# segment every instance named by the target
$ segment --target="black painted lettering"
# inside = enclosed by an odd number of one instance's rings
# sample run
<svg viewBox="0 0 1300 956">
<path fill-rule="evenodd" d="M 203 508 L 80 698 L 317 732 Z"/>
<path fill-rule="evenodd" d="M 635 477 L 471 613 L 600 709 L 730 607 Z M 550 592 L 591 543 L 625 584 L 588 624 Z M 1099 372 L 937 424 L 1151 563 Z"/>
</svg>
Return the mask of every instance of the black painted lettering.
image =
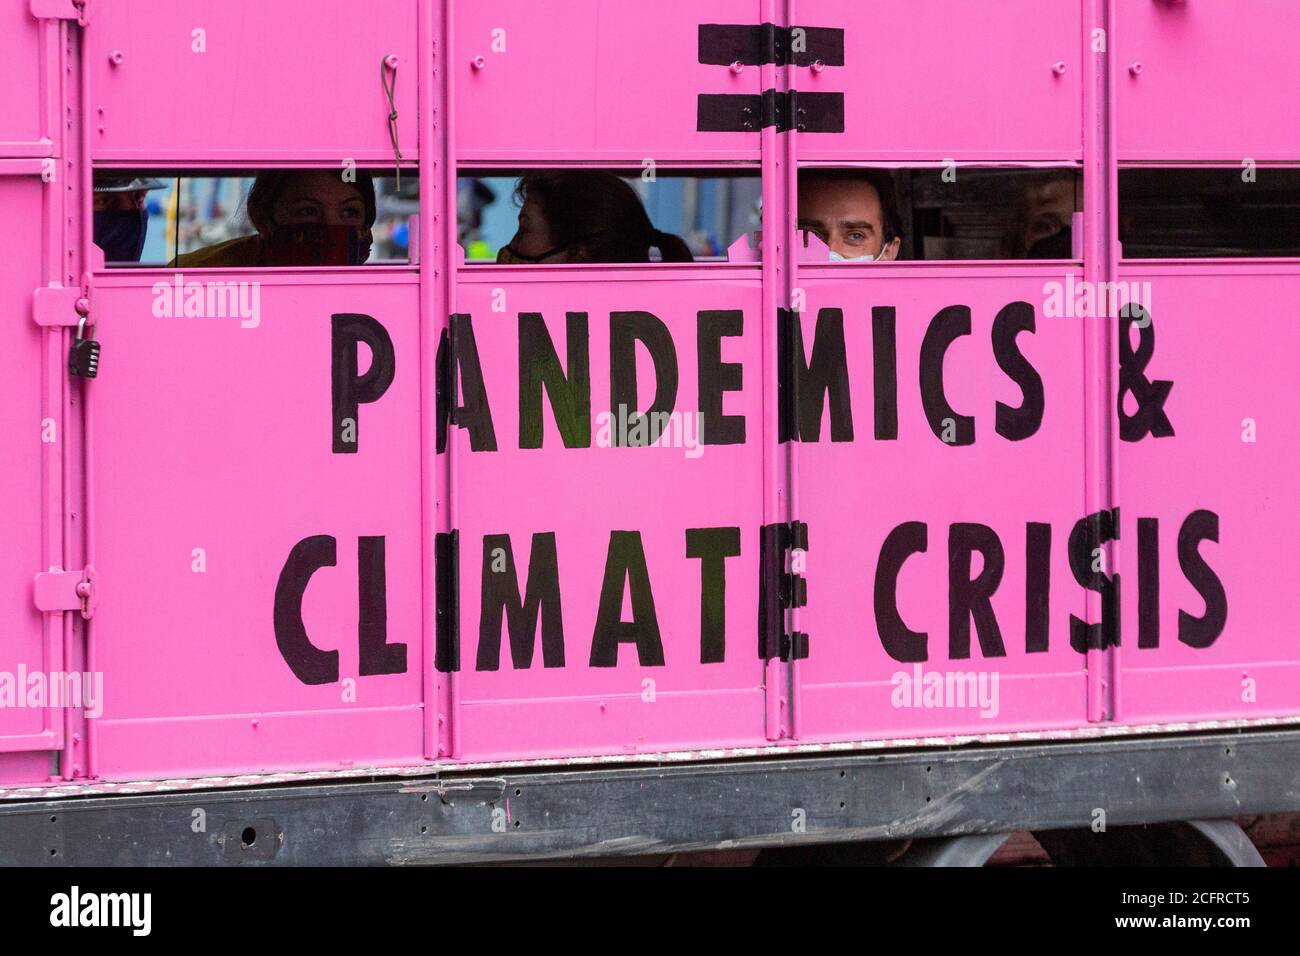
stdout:
<svg viewBox="0 0 1300 956">
<path fill-rule="evenodd" d="M 590 447 L 591 442 L 591 392 L 589 358 L 588 315 L 584 312 L 567 312 L 566 317 L 568 374 L 563 370 L 542 314 L 534 312 L 519 314 L 519 448 L 541 448 L 543 444 L 542 389 L 546 390 L 563 444 L 568 448 Z"/>
<path fill-rule="evenodd" d="M 392 383 L 395 373 L 395 354 L 392 341 L 384 326 L 372 317 L 364 314 L 343 313 L 331 315 L 332 341 L 332 451 L 336 454 L 355 454 L 359 444 L 359 404 L 376 402 Z M 364 341 L 372 355 L 365 374 L 358 375 L 358 345 Z"/>
<path fill-rule="evenodd" d="M 591 667 L 613 667 L 617 665 L 618 648 L 620 644 L 629 643 L 636 645 L 640 666 L 663 666 L 664 660 L 661 640 L 640 531 L 611 531 L 606 563 L 593 639 L 590 661 Z M 622 621 L 622 610 L 625 587 L 630 589 L 632 621 Z"/>
<path fill-rule="evenodd" d="M 955 523 L 950 526 L 948 553 L 949 577 L 949 659 L 969 659 L 971 622 L 973 618 L 983 657 L 1004 657 L 1006 652 L 990 599 L 1000 583 L 1005 567 L 1005 556 L 1001 543 L 992 528 L 981 524 Z M 981 554 L 981 569 L 976 579 L 971 579 L 972 554 L 977 551 Z"/>
<path fill-rule="evenodd" d="M 901 662 L 914 663 L 928 660 L 927 646 L 928 636 L 925 632 L 911 631 L 904 622 L 898 610 L 897 597 L 898 576 L 906 559 L 916 553 L 925 553 L 928 545 L 928 531 L 925 523 L 913 521 L 901 524 L 892 530 L 882 544 L 874 582 L 874 606 L 877 629 L 882 645 L 891 658 Z"/>
<path fill-rule="evenodd" d="M 339 679 L 339 654 L 337 650 L 325 651 L 314 646 L 308 637 L 302 618 L 302 601 L 307 586 L 313 574 L 322 567 L 336 566 L 336 539 L 327 535 L 315 535 L 299 541 L 292 549 L 280 573 L 274 596 L 273 617 L 276 642 L 283 657 L 296 677 L 306 685 L 331 684 Z"/>
<path fill-rule="evenodd" d="M 524 595 L 521 600 L 515 561 L 509 534 L 485 535 L 483 541 L 480 626 L 476 670 L 497 671 L 500 665 L 503 613 L 508 627 L 512 662 L 515 669 L 527 669 L 532 666 L 540 617 L 543 663 L 546 668 L 564 667 L 565 662 L 562 611 L 555 532 L 533 534 Z M 497 551 L 502 552 L 502 568 L 497 568 Z"/>
<path fill-rule="evenodd" d="M 720 663 L 725 660 L 726 558 L 740 555 L 740 527 L 717 527 L 713 528 L 694 528 L 686 530 L 686 557 L 701 559 L 701 593 L 700 660 L 701 664 Z"/>
<path fill-rule="evenodd" d="M 743 311 L 738 310 L 701 310 L 697 316 L 698 390 L 699 408 L 702 418 L 702 443 L 714 445 L 744 444 L 745 440 L 745 419 L 743 415 L 723 415 L 724 392 L 741 390 L 743 386 L 743 365 L 739 363 L 724 363 L 721 359 L 721 338 L 743 336 Z"/>
</svg>

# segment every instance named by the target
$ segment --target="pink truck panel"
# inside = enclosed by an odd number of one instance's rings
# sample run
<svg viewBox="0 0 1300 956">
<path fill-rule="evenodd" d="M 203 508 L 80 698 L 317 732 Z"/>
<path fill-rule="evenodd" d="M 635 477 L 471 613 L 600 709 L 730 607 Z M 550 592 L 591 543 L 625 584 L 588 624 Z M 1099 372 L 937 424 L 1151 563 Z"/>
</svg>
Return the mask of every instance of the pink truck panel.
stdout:
<svg viewBox="0 0 1300 956">
<path fill-rule="evenodd" d="M 658 760 L 685 753 L 1184 728 L 1194 722 L 1300 719 L 1300 659 L 1295 649 L 1294 503 L 1297 260 L 1122 261 L 1113 181 L 1124 164 L 1300 165 L 1300 135 L 1290 117 L 1300 13 L 1283 0 L 1132 0 L 917 0 L 896 4 L 796 3 L 708 0 L 535 2 L 98 0 L 82 26 L 71 2 L 0 0 L 0 206 L 14 225 L 0 242 L 0 386 L 8 456 L 0 478 L 7 505 L 0 559 L 0 789 L 88 778 L 108 781 L 539 760 Z M 346 166 L 392 170 L 395 136 L 422 200 L 405 266 L 244 270 L 105 269 L 90 240 L 91 173 Z M 763 238 L 742 263 L 466 267 L 457 244 L 457 173 L 603 166 L 634 177 L 648 160 L 689 172 L 741 171 L 763 178 Z M 959 177 L 975 164 L 1049 166 L 1082 174 L 1087 208 L 1075 217 L 1075 256 L 1065 261 L 826 263 L 793 252 L 796 171 L 833 164 L 931 168 L 950 162 Z M 7 679 L 68 669 L 103 678 L 102 706 L 4 705 Z M 1074 311 L 1076 288 L 1134 281 L 1152 323 L 1125 329 L 1109 305 Z M 104 349 L 97 379 L 70 378 L 66 358 L 82 312 Z M 659 443 L 640 416 L 661 412 Z"/>
<path fill-rule="evenodd" d="M 1078 160 L 1082 150 L 1081 87 L 1085 52 L 1078 0 L 1008 0 L 996 3 L 973 3 L 957 0 L 891 4 L 846 4 L 833 0 L 800 0 L 797 10 L 798 23 L 843 29 L 843 66 L 795 66 L 790 85 L 812 93 L 843 92 L 846 131 L 802 136 L 799 143 L 800 159 L 857 162 L 874 159 L 936 163 L 951 159 Z"/>
<path fill-rule="evenodd" d="M 495 431 L 496 451 L 473 450 L 483 430 L 452 428 L 458 452 L 462 629 L 461 694 L 464 750 L 492 758 L 693 749 L 763 743 L 763 667 L 756 652 L 758 577 L 755 559 L 762 516 L 762 336 L 757 269 L 723 266 L 696 273 L 627 268 L 541 281 L 520 268 L 475 270 L 459 285 L 457 309 L 470 317 Z M 676 376 L 675 415 L 655 447 L 612 447 L 631 426 L 613 405 L 611 376 L 623 377 L 635 368 L 635 408 L 647 409 L 655 398 L 656 376 L 650 348 Z M 553 562 L 562 594 L 562 619 L 553 629 L 544 618 L 528 665 L 513 653 L 494 595 L 506 587 L 513 596 L 543 585 L 544 564 Z M 548 400 L 542 399 L 539 425 L 524 426 L 538 411 L 531 375 L 551 346 L 572 380 L 575 360 L 588 366 L 590 417 L 578 413 L 567 445 Z M 727 422 L 696 414 L 711 394 L 720 394 Z M 744 443 L 727 427 L 743 415 Z M 508 540 L 511 556 L 493 555 Z"/>
<path fill-rule="evenodd" d="M 341 761 L 392 762 L 418 759 L 420 752 L 420 608 L 418 372 L 416 285 L 407 276 L 355 282 L 346 274 L 254 276 L 257 317 L 184 317 L 183 273 L 116 276 L 97 289 L 94 309 L 114 331 L 114 374 L 97 380 L 101 501 L 122 503 L 99 512 L 102 601 L 94 621 L 101 666 L 111 676 L 100 733 L 105 773 L 120 776 L 233 771 L 255 766 L 337 766 Z M 397 357 L 386 401 L 357 412 L 356 454 L 333 454 L 331 380 L 340 316 L 368 315 L 384 327 Z M 277 593 L 295 591 L 290 555 L 298 562 L 324 562 L 303 591 L 302 621 L 317 650 L 304 647 L 275 625 Z M 360 661 L 362 629 L 386 645 Z M 359 346 L 358 370 L 368 367 L 365 344 Z M 157 315 L 179 303 L 182 315 Z"/>
<path fill-rule="evenodd" d="M 1255 0 L 1248 4 L 1227 0 L 1184 2 L 1115 3 L 1118 19 L 1115 30 L 1116 130 L 1120 160 L 1175 161 L 1218 160 L 1237 165 L 1246 159 L 1294 162 L 1300 152 L 1300 130 L 1285 118 L 1288 108 L 1277 97 L 1300 86 L 1300 65 L 1294 55 L 1294 42 L 1300 27 L 1300 7 L 1288 0 Z"/>
<path fill-rule="evenodd" d="M 42 67 L 44 58 L 58 54 L 56 31 L 51 31 L 30 15 L 26 4 L 6 3 L 0 11 L 0 83 L 5 92 L 0 100 L 0 150 L 4 156 L 49 155 L 49 143 L 43 149 L 35 144 L 48 134 L 44 114 L 49 102 L 42 94 L 46 92 Z"/>
<path fill-rule="evenodd" d="M 1142 374 L 1150 380 L 1173 382 L 1164 405 L 1174 436 L 1120 443 L 1119 476 L 1123 526 L 1121 577 L 1129 594 L 1124 594 L 1119 717 L 1125 724 L 1193 720 L 1209 715 L 1234 718 L 1294 714 L 1300 706 L 1300 683 L 1290 630 L 1300 576 L 1292 557 L 1300 513 L 1290 482 L 1300 426 L 1286 410 L 1295 379 L 1300 332 L 1288 311 L 1300 281 L 1300 263 L 1273 265 L 1136 264 L 1120 269 L 1122 281 L 1150 283 L 1155 348 Z M 1139 359 L 1143 351 L 1136 328 L 1130 333 Z M 1131 394 L 1125 410 L 1137 411 Z"/>
<path fill-rule="evenodd" d="M 415 3 L 383 2 L 363 10 L 345 0 L 323 0 L 306 8 L 241 0 L 216 4 L 196 0 L 97 4 L 90 29 L 97 54 L 91 58 L 91 87 L 94 92 L 93 157 L 99 162 L 274 162 L 287 157 L 339 166 L 344 159 L 393 161 L 388 122 L 389 105 L 381 85 L 381 63 L 389 54 L 397 57 L 396 103 L 398 140 L 405 160 L 417 157 Z"/>
<path fill-rule="evenodd" d="M 62 666 L 62 614 L 44 614 L 33 604 L 33 575 L 51 569 L 40 562 L 56 564 L 61 555 L 53 551 L 45 529 L 58 502 L 45 497 L 46 480 L 60 481 L 57 452 L 66 440 L 65 423 L 57 396 L 61 395 L 62 354 L 46 350 L 44 331 L 33 322 L 33 294 L 42 277 L 42 248 L 13 234 L 0 241 L 6 265 L 0 272 L 0 301 L 5 302 L 7 319 L 0 328 L 0 381 L 4 390 L 3 429 L 12 438 L 0 479 L 5 499 L 15 505 L 4 508 L 3 546 L 0 552 L 0 614 L 5 622 L 4 639 L 0 644 L 0 672 L 11 676 L 8 684 L 0 677 L 0 752 L 48 749 L 57 742 L 50 733 L 62 731 L 59 710 L 45 706 L 49 698 L 37 691 L 28 701 L 26 682 L 18 683 L 18 675 L 28 672 L 45 674 Z M 0 206 L 21 222 L 40 223 L 46 191 L 39 175 L 0 174 Z"/>
<path fill-rule="evenodd" d="M 456 99 L 456 147 L 460 163 L 571 160 L 578 151 L 588 158 L 629 162 L 690 160 L 694 162 L 759 160 L 758 131 L 724 132 L 698 129 L 698 94 L 756 96 L 761 90 L 758 64 L 742 64 L 738 73 L 726 65 L 700 62 L 700 24 L 754 25 L 755 3 L 738 0 L 670 0 L 655 7 L 651 34 L 646 9 L 635 0 L 582 0 L 564 5 L 563 27 L 557 29 L 554 7 L 524 0 L 456 5 L 451 77 Z M 516 117 L 514 122 L 500 123 L 501 116 Z"/>
<path fill-rule="evenodd" d="M 817 434 L 805 435 L 796 449 L 799 514 L 809 525 L 808 604 L 798 611 L 799 629 L 810 634 L 809 658 L 798 664 L 803 736 L 817 741 L 1074 727 L 1085 722 L 1084 657 L 1070 647 L 1070 617 L 1084 615 L 1083 593 L 1071 575 L 1067 543 L 1072 528 L 1083 516 L 1083 335 L 1078 322 L 1042 316 L 1043 283 L 1063 280 L 1064 269 L 1053 266 L 906 271 L 906 267 L 840 269 L 806 266 L 799 275 L 808 300 L 802 319 L 804 350 L 815 364 L 817 350 L 834 348 L 842 326 L 850 395 L 841 416 L 829 400 Z M 984 706 L 923 707 L 925 673 L 971 672 L 986 687 Z M 994 575 L 989 620 L 965 610 L 958 590 L 987 573 Z M 1041 409 L 1015 382 L 1034 383 L 1015 362 L 1018 352 L 1033 366 L 1041 384 Z M 950 412 L 931 411 L 940 377 Z M 934 348 L 946 327 L 957 333 L 941 358 Z"/>
</svg>

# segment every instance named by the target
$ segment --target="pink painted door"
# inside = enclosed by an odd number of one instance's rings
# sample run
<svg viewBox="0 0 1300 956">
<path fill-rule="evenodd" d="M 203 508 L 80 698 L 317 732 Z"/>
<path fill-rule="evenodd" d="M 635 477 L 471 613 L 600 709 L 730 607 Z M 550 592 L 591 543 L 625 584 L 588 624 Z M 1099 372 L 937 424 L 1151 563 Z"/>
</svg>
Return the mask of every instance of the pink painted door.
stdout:
<svg viewBox="0 0 1300 956">
<path fill-rule="evenodd" d="M 670 0 L 648 7 L 636 0 L 580 0 L 559 5 L 520 0 L 454 3 L 455 17 L 451 75 L 456 107 L 456 149 L 459 162 L 545 162 L 581 159 L 631 162 L 758 160 L 758 130 L 721 129 L 760 92 L 758 63 L 752 60 L 733 73 L 721 53 L 742 57 L 757 23 L 758 5 L 748 0 Z"/>
<path fill-rule="evenodd" d="M 1125 594 L 1117 720 L 1124 724 L 1278 717 L 1300 709 L 1300 667 L 1297 663 L 1294 621 L 1300 578 L 1294 559 L 1300 515 L 1293 482 L 1300 427 L 1292 410 L 1300 336 L 1293 314 L 1300 283 L 1300 264 L 1289 262 L 1131 264 L 1120 269 L 1121 280 L 1142 283 L 1150 305 L 1150 327 L 1130 330 L 1131 351 L 1121 351 L 1121 440 L 1119 444 L 1119 499 L 1122 506 L 1121 573 Z"/>
<path fill-rule="evenodd" d="M 1246 160 L 1295 160 L 1300 154 L 1300 129 L 1288 117 L 1294 92 L 1300 85 L 1300 63 L 1295 54 L 1295 40 L 1300 27 L 1300 6 L 1290 0 L 1143 0 L 1116 3 L 1117 21 L 1114 29 L 1116 133 L 1120 160 L 1211 160 L 1239 164 Z"/>
<path fill-rule="evenodd" d="M 0 156 L 7 157 L 38 155 L 49 155 L 52 142 L 49 136 L 47 113 L 52 113 L 48 77 L 57 78 L 59 46 L 59 20 L 37 20 L 32 16 L 27 3 L 10 2 L 0 6 L 0 88 L 5 91 L 0 102 Z"/>
<path fill-rule="evenodd" d="M 759 526 L 762 520 L 762 401 L 760 286 L 755 266 L 611 266 L 597 270 L 558 266 L 544 274 L 516 267 L 467 269 L 457 277 L 460 404 L 449 441 L 454 442 L 460 573 L 460 711 L 462 754 L 466 760 L 630 754 L 758 744 L 764 741 L 763 667 L 757 648 Z M 669 414 L 657 445 L 639 445 L 635 412 Z"/>
<path fill-rule="evenodd" d="M 801 266 L 800 283 L 808 304 L 790 348 L 796 407 L 785 431 L 796 459 L 795 515 L 807 525 L 806 604 L 795 611 L 796 630 L 807 635 L 808 657 L 797 662 L 796 719 L 800 740 L 833 741 L 1054 729 L 1078 726 L 1086 721 L 1086 678 L 1083 635 L 1084 593 L 1071 571 L 1071 535 L 1084 515 L 1083 454 L 1083 333 L 1079 321 L 1044 314 L 1046 285 L 1068 281 L 1060 266 Z"/>
<path fill-rule="evenodd" d="M 799 136 L 800 160 L 859 162 L 886 159 L 933 163 L 954 160 L 1004 159 L 1069 161 L 1080 158 L 1082 148 L 1081 95 L 1085 49 L 1079 0 L 1001 0 L 992 4 L 965 0 L 910 0 L 906 3 L 848 4 L 835 0 L 799 0 L 796 21 L 807 27 L 808 54 L 789 70 L 789 86 L 803 94 L 843 94 L 844 132 L 807 132 Z M 837 51 L 827 43 L 828 56 L 818 56 L 819 34 L 814 28 L 842 29 L 842 65 L 832 58 Z"/>
<path fill-rule="evenodd" d="M 94 632 L 108 700 L 98 727 L 101 772 L 115 779 L 419 762 L 422 751 L 420 491 L 420 376 L 416 277 L 409 273 L 319 269 L 240 273 L 112 272 L 99 278 L 94 303 L 103 352 L 97 395 L 97 521 L 102 598 Z M 238 306 L 214 309 L 209 295 L 235 282 Z"/>
<path fill-rule="evenodd" d="M 193 0 L 135 0 L 129 3 L 96 3 L 90 25 L 93 154 L 96 161 L 157 162 L 196 160 L 212 163 L 293 159 L 337 165 L 345 160 L 390 162 L 394 157 L 388 122 L 390 107 L 383 85 L 381 62 L 389 54 L 397 56 L 395 100 L 399 144 L 405 159 L 416 160 L 416 0 L 391 0 L 362 7 L 347 0 L 320 0 L 311 4 L 269 4 L 255 0 L 230 0 L 217 4 Z"/>
<path fill-rule="evenodd" d="M 0 559 L 0 619 L 6 623 L 0 646 L 0 775 L 17 768 L 11 752 L 58 749 L 63 739 L 61 708 L 51 707 L 50 683 L 63 668 L 63 613 L 40 613 L 35 604 L 34 579 L 37 574 L 62 567 L 62 501 L 63 457 L 68 446 L 68 424 L 63 412 L 64 355 L 61 332 L 46 332 L 33 321 L 33 294 L 47 279 L 44 246 L 14 231 L 0 241 L 0 253 L 6 265 L 0 272 L 0 302 L 6 303 L 5 320 L 0 326 L 0 383 L 4 396 L 0 424 L 10 441 L 0 484 L 5 502 Z M 39 225 L 45 217 L 48 187 L 42 180 L 38 160 L 0 160 L 0 205 L 19 222 Z M 26 772 L 43 777 L 54 769 L 46 756 L 36 762 L 19 760 Z"/>
<path fill-rule="evenodd" d="M 38 573 L 61 569 L 69 558 L 64 551 L 64 464 L 77 447 L 65 409 L 64 330 L 36 324 L 35 292 L 52 283 L 61 286 L 70 278 L 61 268 L 61 196 L 76 194 L 76 184 L 66 182 L 71 164 L 55 159 L 66 146 L 59 121 L 63 108 L 61 45 L 63 32 L 58 20 L 33 18 L 27 3 L 8 3 L 0 11 L 0 85 L 5 91 L 0 109 L 0 205 L 13 225 L 0 240 L 0 298 L 6 319 L 0 326 L 0 428 L 9 439 L 0 487 L 6 505 L 0 527 L 0 620 L 5 622 L 0 647 L 0 781 L 44 781 L 59 772 L 58 753 L 65 741 L 64 612 L 37 610 L 35 578 Z M 62 307 L 41 312 L 64 320 L 73 313 L 70 297 L 53 292 Z"/>
</svg>

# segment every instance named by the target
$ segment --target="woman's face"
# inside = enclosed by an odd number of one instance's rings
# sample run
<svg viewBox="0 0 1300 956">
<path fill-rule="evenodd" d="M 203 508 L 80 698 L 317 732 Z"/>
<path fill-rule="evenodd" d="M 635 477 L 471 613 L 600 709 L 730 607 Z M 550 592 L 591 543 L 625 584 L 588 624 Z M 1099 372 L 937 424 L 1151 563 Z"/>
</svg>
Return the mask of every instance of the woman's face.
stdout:
<svg viewBox="0 0 1300 956">
<path fill-rule="evenodd" d="M 499 251 L 496 261 L 501 264 L 534 263 L 557 263 L 575 261 L 571 249 L 557 247 L 539 203 L 531 197 L 525 199 L 518 218 L 518 229 L 510 243 Z"/>
<path fill-rule="evenodd" d="M 354 184 L 343 182 L 337 173 L 325 171 L 313 171 L 294 176 L 273 203 L 270 212 L 275 225 L 296 225 L 312 223 L 323 223 L 329 225 L 354 225 L 360 227 L 366 225 L 366 207 L 361 193 Z"/>
</svg>

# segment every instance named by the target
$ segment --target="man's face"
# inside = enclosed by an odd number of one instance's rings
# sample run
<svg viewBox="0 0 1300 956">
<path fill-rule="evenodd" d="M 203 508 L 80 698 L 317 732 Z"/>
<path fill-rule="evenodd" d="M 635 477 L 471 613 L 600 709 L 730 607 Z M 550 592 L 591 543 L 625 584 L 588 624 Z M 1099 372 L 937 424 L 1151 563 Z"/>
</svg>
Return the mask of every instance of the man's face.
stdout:
<svg viewBox="0 0 1300 956">
<path fill-rule="evenodd" d="M 834 252 L 848 260 L 869 256 L 889 260 L 896 258 L 900 242 L 896 237 L 884 249 L 884 226 L 882 205 L 877 190 L 866 180 L 824 180 L 810 179 L 800 183 L 798 193 L 798 228 L 814 233 Z"/>
<path fill-rule="evenodd" d="M 127 192 L 105 192 L 93 193 L 93 210 L 97 212 L 102 211 L 136 211 L 144 208 L 146 189 Z"/>
<path fill-rule="evenodd" d="M 1062 178 L 1033 188 L 1027 194 L 1027 212 L 1025 230 L 1022 240 L 1024 251 L 1029 250 L 1035 243 L 1052 236 L 1071 224 L 1072 213 L 1079 210 L 1076 200 L 1074 180 Z"/>
</svg>

